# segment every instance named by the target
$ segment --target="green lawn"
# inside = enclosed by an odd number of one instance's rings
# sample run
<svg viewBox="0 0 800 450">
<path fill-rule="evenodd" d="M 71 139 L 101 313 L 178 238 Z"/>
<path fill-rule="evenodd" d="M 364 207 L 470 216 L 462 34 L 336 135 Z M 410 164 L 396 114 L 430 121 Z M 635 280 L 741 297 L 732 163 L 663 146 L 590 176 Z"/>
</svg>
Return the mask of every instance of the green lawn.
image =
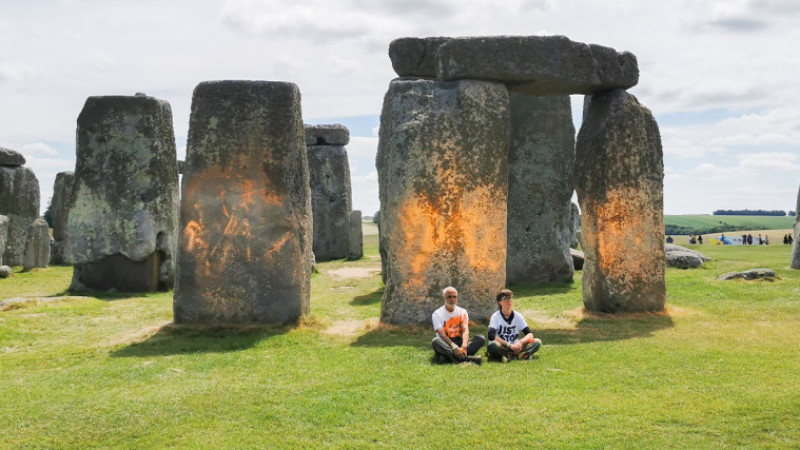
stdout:
<svg viewBox="0 0 800 450">
<path fill-rule="evenodd" d="M 705 234 L 725 232 L 735 234 L 733 230 L 761 230 L 792 229 L 796 217 L 786 216 L 737 216 L 715 215 L 665 215 L 664 220 L 667 234 Z"/>
<path fill-rule="evenodd" d="M 408 329 L 379 326 L 381 286 L 375 236 L 370 236 L 365 260 L 322 262 L 312 280 L 312 314 L 295 327 L 278 328 L 204 329 L 171 326 L 172 293 L 145 295 L 113 294 L 15 306 L 0 313 L 0 448 L 43 447 L 164 447 L 245 448 L 249 447 L 418 448 L 467 447 L 472 448 L 605 447 L 648 448 L 767 447 L 798 448 L 800 437 L 800 271 L 789 270 L 790 248 L 780 245 L 757 247 L 710 246 L 696 247 L 715 259 L 699 270 L 667 270 L 668 314 L 619 317 L 587 317 L 581 311 L 580 272 L 573 283 L 514 287 L 517 306 L 545 344 L 533 361 L 499 364 L 440 366 L 431 363 L 430 327 Z M 0 298 L 64 295 L 71 276 L 71 268 L 55 267 L 0 280 Z M 720 273 L 757 267 L 773 267 L 780 277 L 777 281 L 715 281 Z M 343 268 L 365 277 L 346 279 Z M 472 332 L 486 332 L 485 326 L 475 326 Z"/>
</svg>

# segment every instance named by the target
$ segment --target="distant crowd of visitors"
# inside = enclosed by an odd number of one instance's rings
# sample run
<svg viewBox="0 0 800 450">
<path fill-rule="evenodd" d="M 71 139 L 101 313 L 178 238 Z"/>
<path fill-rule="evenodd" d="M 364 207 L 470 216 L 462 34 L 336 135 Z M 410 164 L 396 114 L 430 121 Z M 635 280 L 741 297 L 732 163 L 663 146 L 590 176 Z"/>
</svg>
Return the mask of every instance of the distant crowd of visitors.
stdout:
<svg viewBox="0 0 800 450">
<path fill-rule="evenodd" d="M 791 233 L 787 234 L 786 234 L 783 239 L 783 243 L 786 245 L 791 245 L 793 242 L 793 237 Z"/>
<path fill-rule="evenodd" d="M 742 234 L 741 239 L 742 245 L 754 245 L 754 243 L 760 245 L 769 245 L 769 238 L 767 234 L 763 236 L 759 234 L 755 237 L 751 234 Z M 703 245 L 703 235 L 689 235 L 689 244 L 694 244 Z M 783 243 L 790 246 L 793 242 L 793 235 L 790 233 L 783 236 Z M 723 243 L 727 245 L 732 243 L 722 234 L 718 240 L 717 244 Z M 666 238 L 666 242 L 670 244 L 674 242 L 674 238 L 669 235 Z M 738 238 L 734 238 L 735 241 L 738 241 Z"/>
</svg>

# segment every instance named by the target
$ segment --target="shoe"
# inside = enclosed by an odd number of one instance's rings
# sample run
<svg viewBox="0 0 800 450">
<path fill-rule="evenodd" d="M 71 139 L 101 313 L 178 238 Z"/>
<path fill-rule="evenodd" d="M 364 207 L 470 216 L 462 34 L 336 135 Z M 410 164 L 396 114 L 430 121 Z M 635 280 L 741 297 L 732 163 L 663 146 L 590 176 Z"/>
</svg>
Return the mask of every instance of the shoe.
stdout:
<svg viewBox="0 0 800 450">
<path fill-rule="evenodd" d="M 480 365 L 482 364 L 482 360 L 481 356 L 477 355 L 479 356 L 467 356 L 466 359 L 467 362 L 472 362 L 476 364 L 476 365 Z"/>
<path fill-rule="evenodd" d="M 509 361 L 508 357 L 504 356 L 503 355 L 500 359 L 500 362 L 503 363 L 507 363 Z"/>
<path fill-rule="evenodd" d="M 437 354 L 437 360 L 438 364 L 445 364 L 450 363 L 450 361 L 448 357 L 444 355 L 440 354 Z"/>
<path fill-rule="evenodd" d="M 524 359 L 530 359 L 532 355 L 538 351 L 541 347 L 542 343 L 541 342 L 538 338 L 534 340 L 534 341 L 529 348 L 526 349 L 524 353 L 524 354 L 520 356 Z"/>
</svg>

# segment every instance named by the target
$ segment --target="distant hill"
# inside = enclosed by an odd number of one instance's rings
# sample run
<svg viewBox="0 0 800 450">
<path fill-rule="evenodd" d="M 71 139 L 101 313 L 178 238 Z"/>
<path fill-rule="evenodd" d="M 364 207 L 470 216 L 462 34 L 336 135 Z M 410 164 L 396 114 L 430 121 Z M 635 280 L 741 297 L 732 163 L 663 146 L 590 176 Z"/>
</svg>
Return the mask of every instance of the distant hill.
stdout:
<svg viewBox="0 0 800 450">
<path fill-rule="evenodd" d="M 665 234 L 674 235 L 707 234 L 743 230 L 789 229 L 793 227 L 795 217 L 783 216 L 743 216 L 737 215 L 733 216 L 725 215 L 665 215 Z"/>
</svg>

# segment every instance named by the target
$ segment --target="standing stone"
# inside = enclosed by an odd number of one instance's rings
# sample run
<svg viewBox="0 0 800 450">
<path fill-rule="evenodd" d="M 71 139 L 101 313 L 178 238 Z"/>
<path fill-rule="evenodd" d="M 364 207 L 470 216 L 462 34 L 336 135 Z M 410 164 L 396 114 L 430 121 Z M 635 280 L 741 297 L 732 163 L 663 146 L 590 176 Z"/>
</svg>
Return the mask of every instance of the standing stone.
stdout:
<svg viewBox="0 0 800 450">
<path fill-rule="evenodd" d="M 0 249 L 0 253 L 3 253 L 3 263 L 9 266 L 22 265 L 29 226 L 39 216 L 40 200 L 39 182 L 31 169 L 23 166 L 25 159 L 21 154 L 10 149 L 0 148 L 0 213 L 8 218 L 8 228 L 5 246 Z"/>
<path fill-rule="evenodd" d="M 508 160 L 508 224 L 507 283 L 531 283 L 536 284 L 560 281 L 571 281 L 574 273 L 573 260 L 569 252 L 572 235 L 571 226 L 572 222 L 571 199 L 573 191 L 573 177 L 575 130 L 572 121 L 570 100 L 568 96 L 552 97 L 541 97 L 514 94 L 510 96 L 511 132 Z"/>
<path fill-rule="evenodd" d="M 55 265 L 59 265 L 64 263 L 63 250 L 61 249 L 67 236 L 66 229 L 66 211 L 65 207 L 71 194 L 75 179 L 74 172 L 61 172 L 56 175 L 50 209 L 53 228 L 53 234 L 54 244 L 53 244 L 50 264 Z"/>
<path fill-rule="evenodd" d="M 7 239 L 8 234 L 9 218 L 3 215 L 0 215 L 0 266 L 4 265 L 3 264 L 3 251 L 2 251 L 5 247 Z"/>
<path fill-rule="evenodd" d="M 44 268 L 48 267 L 51 252 L 49 228 L 48 223 L 42 218 L 38 218 L 30 224 L 27 239 L 23 263 L 23 269 L 28 270 L 35 268 Z"/>
<path fill-rule="evenodd" d="M 377 160 L 381 204 L 379 226 L 386 285 L 382 301 L 381 321 L 394 324 L 413 324 L 428 323 L 432 312 L 442 304 L 441 291 L 450 284 L 460 291 L 459 305 L 469 310 L 471 319 L 486 320 L 496 308 L 494 294 L 505 285 L 506 263 L 506 226 L 509 126 L 509 102 L 506 88 L 502 84 L 468 80 L 452 82 L 396 79 L 391 83 L 383 104 Z"/>
<path fill-rule="evenodd" d="M 797 205 L 795 209 L 796 214 L 793 232 L 794 235 L 792 251 L 791 268 L 796 269 L 800 269 L 800 245 L 798 242 L 800 239 L 800 190 L 798 190 Z"/>
<path fill-rule="evenodd" d="M 350 260 L 356 260 L 363 257 L 363 240 L 362 217 L 361 211 L 355 210 L 350 213 L 350 222 L 348 242 L 349 248 L 347 259 Z"/>
<path fill-rule="evenodd" d="M 614 90 L 587 96 L 583 123 L 578 136 L 576 150 L 576 185 L 582 213 L 582 236 L 586 258 L 583 270 L 583 298 L 586 310 L 607 313 L 663 310 L 665 303 L 665 255 L 663 237 L 663 156 L 658 126 L 649 110 L 638 103 L 635 97 L 622 90 Z"/>
<path fill-rule="evenodd" d="M 180 236 L 176 285 L 174 295 L 174 317 L 176 323 L 238 323 L 253 322 L 282 323 L 292 321 L 309 312 L 311 267 L 313 263 L 311 211 L 308 166 L 298 87 L 294 83 L 258 81 L 214 81 L 200 83 L 194 90 L 190 120 L 186 163 L 182 183 Z"/>
<path fill-rule="evenodd" d="M 571 201 L 571 215 L 570 232 L 572 237 L 571 240 L 570 247 L 574 249 L 578 249 L 580 242 L 580 222 L 581 224 L 580 211 L 578 205 Z"/>
<path fill-rule="evenodd" d="M 67 264 L 75 264 L 72 289 L 88 288 L 101 290 L 140 291 L 166 290 L 172 288 L 174 277 L 174 253 L 176 244 L 178 195 L 176 151 L 171 108 L 166 101 L 142 95 L 132 96 L 104 96 L 88 98 L 77 120 L 76 165 L 72 189 L 65 185 L 68 194 L 59 207 L 63 222 L 59 227 L 59 254 Z"/>
<path fill-rule="evenodd" d="M 347 238 L 350 232 L 351 192 L 351 183 L 347 151 L 341 142 L 349 142 L 349 133 L 345 127 L 338 125 L 339 128 L 328 126 L 306 126 L 306 143 L 311 142 L 316 144 L 308 146 L 308 167 L 310 179 L 311 199 L 313 215 L 313 251 L 317 261 L 347 258 L 349 250 Z M 342 127 L 346 134 L 340 133 L 336 134 Z"/>
</svg>

